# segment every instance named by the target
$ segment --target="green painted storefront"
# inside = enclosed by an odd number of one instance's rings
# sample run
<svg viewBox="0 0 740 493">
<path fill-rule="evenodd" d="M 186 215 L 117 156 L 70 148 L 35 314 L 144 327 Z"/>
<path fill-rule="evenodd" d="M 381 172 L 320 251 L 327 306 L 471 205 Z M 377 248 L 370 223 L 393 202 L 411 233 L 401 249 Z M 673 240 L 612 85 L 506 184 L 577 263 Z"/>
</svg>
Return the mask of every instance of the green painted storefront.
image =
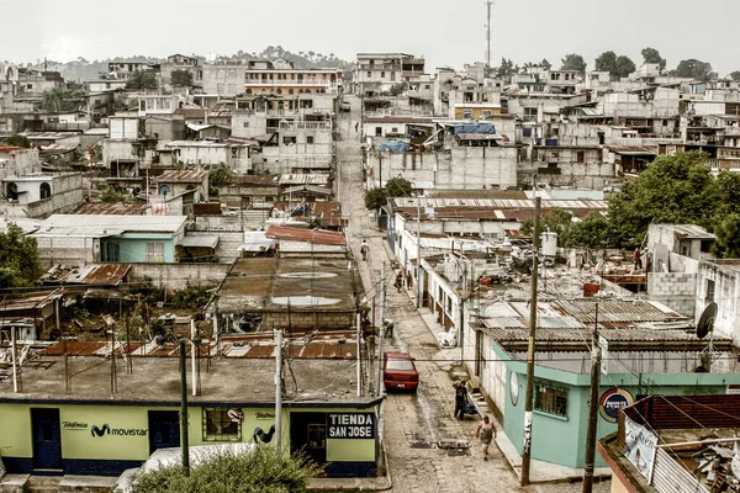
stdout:
<svg viewBox="0 0 740 493">
<path fill-rule="evenodd" d="M 586 373 L 576 373 L 535 365 L 535 383 L 557 391 L 559 397 L 556 407 L 558 413 L 546 412 L 535 405 L 532 424 L 532 458 L 538 460 L 572 468 L 582 468 L 585 461 L 585 448 L 590 392 L 590 375 Z M 628 394 L 635 398 L 646 395 L 678 395 L 725 394 L 728 386 L 740 384 L 740 373 L 644 373 L 636 375 L 631 373 L 614 373 L 601 376 L 599 396 L 604 397 L 615 390 Z M 522 452 L 527 369 L 525 361 L 513 361 L 510 354 L 494 342 L 493 349 L 495 357 L 505 360 L 506 371 L 505 406 L 503 410 L 503 430 L 521 456 Z M 605 418 L 604 411 L 600 409 L 598 420 L 598 438 L 602 437 L 617 431 L 617 424 Z M 597 454 L 596 467 L 607 466 Z"/>
<path fill-rule="evenodd" d="M 160 419 L 164 418 L 164 430 L 177 432 L 170 438 L 179 441 L 178 421 L 177 405 L 156 404 L 65 402 L 13 402 L 8 399 L 0 402 L 0 456 L 9 472 L 32 472 L 45 469 L 60 469 L 66 474 L 118 474 L 124 469 L 137 466 L 147 459 L 155 447 L 153 442 L 162 439 Z M 295 453 L 300 450 L 324 465 L 328 476 L 371 476 L 376 473 L 377 451 L 377 407 L 375 403 L 353 407 L 343 404 L 337 407 L 326 403 L 305 405 L 286 406 L 283 411 L 282 449 Z M 276 439 L 268 435 L 275 422 L 274 408 L 262 405 L 256 406 L 229 404 L 200 404 L 189 407 L 189 441 L 191 445 L 260 441 L 254 430 L 263 430 L 261 444 L 275 445 Z M 39 436 L 49 433 L 43 426 L 55 427 L 53 421 L 58 421 L 58 438 L 60 454 L 58 467 L 44 468 L 49 451 L 41 451 Z M 232 426 L 230 435 L 209 434 L 206 417 L 225 416 L 228 411 L 239 416 L 238 426 Z M 348 437 L 331 438 L 328 433 L 331 427 L 330 416 L 338 422 L 354 423 L 358 414 L 364 426 L 344 427 Z M 45 425 L 33 421 L 42 413 L 53 422 Z"/>
</svg>

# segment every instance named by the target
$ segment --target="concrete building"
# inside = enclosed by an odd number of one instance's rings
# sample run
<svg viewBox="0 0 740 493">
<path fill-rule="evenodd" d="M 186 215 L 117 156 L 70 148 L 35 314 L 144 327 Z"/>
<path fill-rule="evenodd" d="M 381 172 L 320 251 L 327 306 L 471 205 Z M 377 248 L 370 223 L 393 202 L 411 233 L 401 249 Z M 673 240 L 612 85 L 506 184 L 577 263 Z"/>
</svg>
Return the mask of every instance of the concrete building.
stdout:
<svg viewBox="0 0 740 493">
<path fill-rule="evenodd" d="M 366 96 L 371 96 L 390 91 L 392 87 L 405 83 L 424 74 L 424 59 L 413 55 L 402 53 L 358 53 L 353 71 L 353 77 L 354 93 Z"/>
<path fill-rule="evenodd" d="M 225 166 L 238 174 L 246 174 L 253 170 L 250 146 L 246 144 L 204 141 L 171 141 L 158 148 L 158 152 L 162 161 L 169 160 L 172 164 L 181 163 L 187 166 L 197 166 L 212 167 Z"/>
<path fill-rule="evenodd" d="M 699 263 L 696 279 L 695 315 L 697 323 L 707 306 L 712 303 L 717 303 L 717 312 L 714 321 L 713 337 L 727 337 L 732 339 L 736 346 L 740 347 L 740 259 L 706 259 Z"/>
<path fill-rule="evenodd" d="M 32 237 L 36 239 L 41 260 L 50 264 L 65 263 L 121 262 L 128 263 L 173 263 L 177 262 L 175 248 L 184 235 L 186 216 L 66 215 L 56 214 L 46 219 Z"/>
<path fill-rule="evenodd" d="M 39 155 L 39 150 L 36 148 L 29 148 L 29 149 L 13 146 L 0 145 L 0 179 L 4 179 L 11 176 L 22 176 L 41 172 L 41 163 Z"/>
<path fill-rule="evenodd" d="M 82 175 L 79 173 L 69 172 L 67 173 L 43 174 L 31 174 L 20 176 L 10 176 L 3 179 L 2 184 L 5 200 L 0 203 L 0 210 L 4 216 L 13 217 L 44 218 L 57 213 L 69 213 L 76 209 L 83 200 Z"/>
<path fill-rule="evenodd" d="M 186 169 L 182 170 L 173 170 L 167 171 L 155 178 L 159 195 L 165 197 L 171 197 L 192 191 L 194 195 L 193 202 L 208 202 L 209 196 L 208 171 L 203 169 Z"/>
<path fill-rule="evenodd" d="M 126 80 L 134 73 L 147 71 L 158 72 L 160 67 L 159 64 L 139 61 L 131 60 L 120 60 L 122 61 L 110 62 L 108 64 L 108 71 L 110 75 L 117 79 Z"/>
<path fill-rule="evenodd" d="M 59 475 L 82 475 L 117 476 L 127 469 L 140 467 L 156 450 L 181 446 L 177 357 L 157 355 L 156 345 L 121 345 L 112 353 L 122 368 L 133 355 L 134 373 L 119 372 L 111 388 L 111 373 L 105 359 L 111 352 L 105 342 L 91 342 L 68 358 L 61 342 L 37 354 L 52 365 L 24 365 L 23 389 L 15 393 L 10 378 L 0 382 L 0 420 L 3 424 L 3 462 L 9 473 L 30 474 L 53 470 Z M 220 351 L 225 357 L 213 360 L 199 378 L 198 395 L 188 398 L 189 443 L 191 452 L 208 445 L 240 445 L 242 451 L 259 446 L 272 446 L 279 440 L 285 453 L 307 456 L 323 468 L 329 477 L 371 477 L 377 474 L 380 447 L 378 422 L 382 397 L 373 397 L 364 390 L 358 396 L 355 372 L 344 359 L 356 357 L 353 333 L 335 333 L 331 339 L 321 338 L 305 342 L 303 337 L 286 340 L 291 355 L 291 372 L 295 380 L 285 391 L 280 419 L 282 435 L 275 437 L 273 340 L 260 335 L 220 341 Z M 65 373 L 58 370 L 64 360 L 70 369 L 70 390 L 65 390 Z M 170 354 L 176 354 L 176 346 L 167 342 L 163 348 Z M 205 355 L 216 346 L 199 348 Z"/>
</svg>

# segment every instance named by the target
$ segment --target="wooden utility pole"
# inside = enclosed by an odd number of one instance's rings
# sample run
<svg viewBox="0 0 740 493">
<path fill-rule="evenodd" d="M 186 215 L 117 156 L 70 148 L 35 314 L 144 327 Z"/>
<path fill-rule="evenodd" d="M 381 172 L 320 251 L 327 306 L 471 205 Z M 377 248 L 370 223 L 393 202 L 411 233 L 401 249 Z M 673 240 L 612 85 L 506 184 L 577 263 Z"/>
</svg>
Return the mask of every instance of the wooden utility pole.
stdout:
<svg viewBox="0 0 740 493">
<path fill-rule="evenodd" d="M 380 313 L 378 331 L 378 374 L 377 395 L 381 396 L 383 392 L 383 344 L 385 335 L 384 332 L 385 304 L 386 294 L 385 271 L 385 263 L 382 263 L 381 274 Z"/>
<path fill-rule="evenodd" d="M 359 311 L 356 316 L 356 384 L 356 393 L 358 398 L 362 396 L 362 371 L 361 364 L 362 366 L 361 355 L 361 316 Z"/>
<path fill-rule="evenodd" d="M 592 360 L 589 417 L 587 432 L 585 463 L 582 487 L 582 493 L 592 493 L 595 455 L 596 438 L 597 440 L 598 397 L 600 381 L 601 367 L 601 349 L 599 344 L 598 321 L 598 301 L 595 306 L 595 317 L 592 338 L 591 356 Z"/>
<path fill-rule="evenodd" d="M 421 308 L 421 299 L 422 295 L 421 282 L 421 238 L 420 234 L 421 228 L 421 198 L 417 196 L 417 207 L 416 230 L 416 241 L 417 245 L 416 264 L 416 307 L 417 309 Z"/>
<path fill-rule="evenodd" d="M 535 210 L 533 240 L 533 254 L 531 280 L 528 350 L 527 367 L 527 384 L 525 404 L 523 439 L 522 462 L 520 483 L 523 487 L 530 483 L 530 470 L 532 435 L 532 418 L 534 391 L 535 343 L 535 335 L 537 319 L 538 281 L 539 259 L 539 241 L 540 219 L 541 197 L 535 197 Z"/>
<path fill-rule="evenodd" d="M 186 341 L 180 338 L 179 345 L 179 358 L 180 380 L 181 399 L 180 406 L 180 421 L 181 451 L 182 465 L 185 471 L 186 476 L 190 475 L 189 447 L 188 424 L 188 404 L 186 354 Z"/>
</svg>

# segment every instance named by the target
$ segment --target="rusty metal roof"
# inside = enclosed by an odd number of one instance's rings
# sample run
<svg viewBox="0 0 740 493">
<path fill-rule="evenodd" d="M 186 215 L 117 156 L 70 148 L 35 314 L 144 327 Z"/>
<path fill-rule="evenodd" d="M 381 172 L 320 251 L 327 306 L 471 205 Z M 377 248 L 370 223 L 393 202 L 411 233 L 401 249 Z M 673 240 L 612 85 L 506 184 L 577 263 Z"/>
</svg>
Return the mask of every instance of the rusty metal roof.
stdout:
<svg viewBox="0 0 740 493">
<path fill-rule="evenodd" d="M 298 241 L 303 241 L 315 244 L 342 246 L 346 244 L 344 235 L 333 231 L 292 227 L 275 225 L 270 225 L 266 231 L 266 237 L 272 239 Z"/>
<path fill-rule="evenodd" d="M 208 173 L 206 170 L 198 169 L 181 169 L 179 170 L 170 170 L 165 172 L 158 177 L 157 178 L 157 182 L 162 183 L 201 183 Z"/>
<path fill-rule="evenodd" d="M 127 203 L 123 202 L 105 203 L 89 203 L 83 204 L 77 209 L 76 214 L 101 215 L 142 215 L 146 214 L 147 205 L 144 203 Z"/>
</svg>

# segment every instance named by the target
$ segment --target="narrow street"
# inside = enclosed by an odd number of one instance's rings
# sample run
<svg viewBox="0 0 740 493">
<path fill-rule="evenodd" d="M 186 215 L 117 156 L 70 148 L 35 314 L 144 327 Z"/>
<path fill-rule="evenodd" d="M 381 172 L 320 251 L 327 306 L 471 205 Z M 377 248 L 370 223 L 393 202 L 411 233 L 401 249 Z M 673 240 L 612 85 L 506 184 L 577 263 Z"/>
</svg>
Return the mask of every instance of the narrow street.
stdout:
<svg viewBox="0 0 740 493">
<path fill-rule="evenodd" d="M 361 144 L 354 125 L 359 122 L 359 100 L 351 97 L 352 112 L 343 114 L 338 123 L 342 137 L 337 143 L 338 191 L 345 217 L 349 219 L 347 235 L 356 258 L 360 258 L 359 246 L 364 238 L 371 248 L 368 262 L 360 262 L 361 277 L 369 300 L 380 293 L 380 277 L 384 264 L 387 289 L 386 317 L 395 322 L 394 341 L 386 344 L 386 348 L 407 351 L 417 360 L 421 383 L 417 394 L 391 394 L 386 397 L 384 416 L 384 438 L 394 492 L 467 493 L 499 491 L 570 492 L 580 491 L 580 484 L 534 485 L 524 490 L 519 487 L 517 478 L 495 445 L 491 446 L 492 456 L 484 462 L 480 442 L 473 437 L 479 420 L 470 418 L 462 422 L 453 418 L 454 394 L 450 359 L 457 356 L 459 352 L 439 351 L 432 334 L 415 308 L 414 301 L 404 292 L 399 293 L 392 285 L 393 275 L 390 265 L 389 251 L 383 234 L 374 223 L 372 214 L 365 208 L 363 197 Z M 470 445 L 465 449 L 440 448 L 437 444 L 462 440 Z M 595 491 L 608 492 L 608 482 L 597 486 Z"/>
</svg>

